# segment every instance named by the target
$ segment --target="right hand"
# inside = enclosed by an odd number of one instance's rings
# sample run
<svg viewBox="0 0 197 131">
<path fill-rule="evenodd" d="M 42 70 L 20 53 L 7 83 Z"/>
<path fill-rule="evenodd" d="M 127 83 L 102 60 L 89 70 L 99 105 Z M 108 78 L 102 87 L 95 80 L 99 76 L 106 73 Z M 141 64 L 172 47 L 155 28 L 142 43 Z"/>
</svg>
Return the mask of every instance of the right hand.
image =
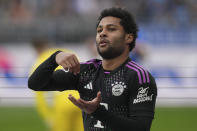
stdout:
<svg viewBox="0 0 197 131">
<path fill-rule="evenodd" d="M 70 94 L 68 98 L 73 104 L 80 108 L 80 109 L 88 114 L 90 114 L 96 111 L 96 110 L 99 106 L 100 103 L 102 99 L 101 97 L 101 93 L 100 90 L 97 94 L 97 97 L 90 101 L 86 101 L 82 99 L 81 98 L 77 99 Z"/>
<path fill-rule="evenodd" d="M 57 64 L 62 66 L 65 70 L 68 70 L 76 75 L 77 74 L 80 72 L 80 64 L 76 56 L 75 55 L 75 54 L 68 53 L 62 52 L 61 52 L 57 54 L 56 57 L 56 62 Z"/>
</svg>

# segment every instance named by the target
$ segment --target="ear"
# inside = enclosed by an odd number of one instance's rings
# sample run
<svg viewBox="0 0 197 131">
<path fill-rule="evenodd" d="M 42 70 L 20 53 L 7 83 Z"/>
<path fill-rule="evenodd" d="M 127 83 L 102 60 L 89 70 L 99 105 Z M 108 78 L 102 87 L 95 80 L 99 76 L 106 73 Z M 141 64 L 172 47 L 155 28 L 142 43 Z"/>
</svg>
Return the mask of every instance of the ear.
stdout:
<svg viewBox="0 0 197 131">
<path fill-rule="evenodd" d="M 126 34 L 125 39 L 126 44 L 130 44 L 133 40 L 133 34 Z"/>
</svg>

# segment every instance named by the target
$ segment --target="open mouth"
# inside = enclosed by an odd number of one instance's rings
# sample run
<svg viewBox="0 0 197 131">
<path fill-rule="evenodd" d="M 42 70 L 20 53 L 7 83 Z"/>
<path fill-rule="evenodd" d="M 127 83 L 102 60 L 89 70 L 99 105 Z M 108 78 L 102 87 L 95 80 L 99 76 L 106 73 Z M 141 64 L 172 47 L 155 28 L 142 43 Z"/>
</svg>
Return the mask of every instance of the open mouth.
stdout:
<svg viewBox="0 0 197 131">
<path fill-rule="evenodd" d="M 99 46 L 102 47 L 107 46 L 105 45 L 109 44 L 109 41 L 107 40 L 102 40 L 99 42 Z"/>
</svg>

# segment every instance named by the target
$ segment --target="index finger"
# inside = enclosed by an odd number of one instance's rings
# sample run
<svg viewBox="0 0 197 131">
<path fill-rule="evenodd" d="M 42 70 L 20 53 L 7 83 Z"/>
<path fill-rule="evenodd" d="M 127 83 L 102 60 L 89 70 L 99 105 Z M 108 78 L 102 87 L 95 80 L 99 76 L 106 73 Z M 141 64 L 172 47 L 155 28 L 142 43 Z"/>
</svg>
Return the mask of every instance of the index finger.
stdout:
<svg viewBox="0 0 197 131">
<path fill-rule="evenodd" d="M 79 107 L 81 109 L 85 108 L 84 107 L 83 103 L 82 103 L 76 99 L 74 99 L 76 98 L 71 95 L 69 95 L 68 99 L 75 105 Z"/>
</svg>

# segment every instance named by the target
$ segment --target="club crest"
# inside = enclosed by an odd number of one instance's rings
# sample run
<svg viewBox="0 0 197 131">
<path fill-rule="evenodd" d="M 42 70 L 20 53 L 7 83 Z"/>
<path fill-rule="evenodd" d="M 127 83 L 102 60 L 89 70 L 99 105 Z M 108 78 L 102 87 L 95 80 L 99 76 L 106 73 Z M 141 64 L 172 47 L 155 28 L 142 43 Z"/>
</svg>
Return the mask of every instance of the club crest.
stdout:
<svg viewBox="0 0 197 131">
<path fill-rule="evenodd" d="M 116 83 L 112 84 L 112 95 L 117 96 L 119 96 L 123 94 L 124 90 L 126 87 L 125 83 L 123 82 L 114 82 Z"/>
</svg>

